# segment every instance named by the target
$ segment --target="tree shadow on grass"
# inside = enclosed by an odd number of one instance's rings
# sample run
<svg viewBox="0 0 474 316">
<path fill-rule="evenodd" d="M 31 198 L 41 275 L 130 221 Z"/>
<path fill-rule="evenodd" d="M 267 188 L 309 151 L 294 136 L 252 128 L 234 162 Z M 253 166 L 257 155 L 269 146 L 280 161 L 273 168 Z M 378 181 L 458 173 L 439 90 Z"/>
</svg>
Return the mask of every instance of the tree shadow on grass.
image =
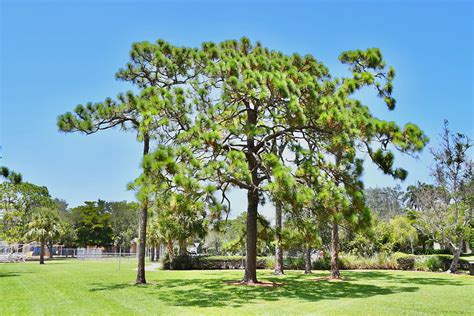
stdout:
<svg viewBox="0 0 474 316">
<path fill-rule="evenodd" d="M 0 278 L 9 277 L 13 277 L 20 276 L 20 274 L 15 272 L 5 272 L 7 273 L 0 272 Z"/>
<path fill-rule="evenodd" d="M 378 295 L 388 295 L 403 292 L 417 292 L 418 287 L 411 286 L 360 284 L 345 280 L 336 282 L 323 280 L 313 281 L 302 275 L 288 275 L 283 278 L 264 276 L 261 280 L 284 283 L 276 287 L 260 287 L 228 285 L 224 282 L 233 280 L 226 278 L 204 279 L 197 278 L 193 279 L 172 279 L 158 280 L 156 285 L 149 285 L 145 294 L 151 295 L 158 300 L 174 306 L 217 307 L 237 307 L 250 304 L 255 304 L 261 301 L 277 301 L 283 299 L 294 299 L 303 301 L 314 302 L 325 300 L 336 300 L 342 298 L 365 298 Z M 117 283 L 113 284 L 95 283 L 90 291 L 110 291 L 128 288 L 134 285 Z M 360 278 L 370 278 L 370 274 Z"/>
<path fill-rule="evenodd" d="M 388 273 L 381 271 L 345 271 L 341 273 L 346 276 L 346 280 L 357 280 L 361 279 L 386 281 L 401 284 L 431 285 L 444 286 L 442 285 L 457 286 L 462 286 L 469 284 L 453 277 L 449 278 L 430 277 L 431 274 L 421 275 L 426 272 L 413 272 L 411 271 L 407 272 L 395 271 L 399 273 Z"/>
</svg>

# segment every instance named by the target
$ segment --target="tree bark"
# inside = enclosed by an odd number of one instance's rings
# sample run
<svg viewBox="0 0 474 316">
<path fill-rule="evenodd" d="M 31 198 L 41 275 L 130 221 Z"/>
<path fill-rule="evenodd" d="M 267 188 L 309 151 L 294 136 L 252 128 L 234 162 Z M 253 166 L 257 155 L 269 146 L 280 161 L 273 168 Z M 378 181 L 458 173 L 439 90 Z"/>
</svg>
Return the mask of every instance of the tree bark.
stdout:
<svg viewBox="0 0 474 316">
<path fill-rule="evenodd" d="M 463 240 L 462 238 L 458 246 L 456 247 L 452 246 L 453 259 L 449 268 L 447 272 L 452 273 L 456 273 L 458 264 L 459 263 L 459 259 L 462 251 Z"/>
<path fill-rule="evenodd" d="M 151 247 L 150 252 L 150 261 L 154 262 L 155 260 L 155 247 Z"/>
<path fill-rule="evenodd" d="M 258 202 L 259 198 L 257 188 L 252 190 L 248 190 L 247 196 L 248 202 L 247 216 L 247 220 L 246 227 L 247 225 L 246 246 L 246 265 L 244 278 L 244 282 L 249 283 L 258 283 L 256 272 L 256 261 L 257 253 L 256 249 L 257 243 L 257 224 Z"/>
<path fill-rule="evenodd" d="M 277 202 L 275 206 L 276 208 L 275 224 L 276 234 L 275 260 L 275 269 L 274 273 L 277 275 L 283 275 L 284 273 L 283 261 L 282 240 L 282 207 L 280 202 Z"/>
<path fill-rule="evenodd" d="M 139 233 L 138 256 L 138 266 L 137 271 L 136 284 L 146 284 L 145 271 L 145 261 L 146 241 L 146 237 L 148 205 L 148 197 L 145 196 L 144 200 L 142 202 L 142 207 L 139 214 Z M 150 140 L 148 135 L 144 135 L 144 139 L 143 156 L 146 156 L 149 152 L 149 144 Z M 143 171 L 146 173 L 146 170 Z"/>
<path fill-rule="evenodd" d="M 45 247 L 45 243 L 46 242 L 42 241 L 40 243 L 40 262 L 38 263 L 43 264 L 44 264 Z"/>
<path fill-rule="evenodd" d="M 49 258 L 52 259 L 53 257 L 53 244 L 52 242 L 48 245 L 49 251 Z"/>
<path fill-rule="evenodd" d="M 331 240 L 331 279 L 340 279 L 339 262 L 338 254 L 339 248 L 338 224 L 334 220 L 332 225 Z"/>
<path fill-rule="evenodd" d="M 179 254 L 180 256 L 184 256 L 188 254 L 187 253 L 186 240 L 183 240 L 179 242 Z"/>
<path fill-rule="evenodd" d="M 305 248 L 305 269 L 304 273 L 306 274 L 310 274 L 312 273 L 311 268 L 311 250 L 312 250 L 310 246 L 308 245 L 306 245 Z"/>
</svg>

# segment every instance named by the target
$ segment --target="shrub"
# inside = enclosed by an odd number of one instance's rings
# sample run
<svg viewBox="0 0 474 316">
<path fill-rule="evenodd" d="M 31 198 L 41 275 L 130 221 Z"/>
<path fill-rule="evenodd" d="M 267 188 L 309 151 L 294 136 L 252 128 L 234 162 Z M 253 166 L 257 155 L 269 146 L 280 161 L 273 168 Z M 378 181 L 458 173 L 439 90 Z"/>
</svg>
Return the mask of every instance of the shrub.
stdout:
<svg viewBox="0 0 474 316">
<path fill-rule="evenodd" d="M 368 257 L 363 257 L 352 255 L 347 255 L 341 256 L 340 263 L 342 269 L 397 269 L 398 266 L 396 260 L 391 256 L 385 253 L 381 253 Z"/>
<path fill-rule="evenodd" d="M 330 258 L 328 253 L 324 253 L 324 255 L 323 257 L 313 261 L 312 264 L 312 269 L 317 270 L 329 270 L 330 268 Z M 304 269 L 304 264 L 303 267 Z"/>
<path fill-rule="evenodd" d="M 444 263 L 442 258 L 438 256 L 421 256 L 416 260 L 415 265 L 415 269 L 421 271 L 433 271 L 433 272 L 442 270 L 444 266 Z"/>
<path fill-rule="evenodd" d="M 413 270 L 415 267 L 415 260 L 416 256 L 403 253 L 397 252 L 395 253 L 394 253 L 393 257 L 396 261 L 399 269 L 406 270 Z"/>
<path fill-rule="evenodd" d="M 228 269 L 239 269 L 244 268 L 245 264 L 245 257 L 241 256 L 208 256 L 192 257 L 187 255 L 185 256 L 178 256 L 171 262 L 166 257 L 163 261 L 163 268 L 173 270 L 190 270 L 194 269 L 203 270 Z M 259 257 L 257 259 L 257 269 L 263 269 L 268 268 L 267 263 L 272 261 L 271 258 Z"/>
</svg>

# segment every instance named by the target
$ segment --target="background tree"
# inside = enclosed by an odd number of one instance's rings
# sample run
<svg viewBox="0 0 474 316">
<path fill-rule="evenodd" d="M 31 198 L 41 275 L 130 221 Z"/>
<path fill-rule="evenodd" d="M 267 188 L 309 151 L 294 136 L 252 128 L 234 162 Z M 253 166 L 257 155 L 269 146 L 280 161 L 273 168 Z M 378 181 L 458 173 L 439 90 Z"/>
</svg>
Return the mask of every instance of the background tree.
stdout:
<svg viewBox="0 0 474 316">
<path fill-rule="evenodd" d="M 77 242 L 81 247 L 94 246 L 109 246 L 113 244 L 113 232 L 111 224 L 111 215 L 106 210 L 104 201 L 99 200 L 98 202 L 88 201 L 84 205 L 76 207 L 71 210 L 72 214 L 73 223 L 77 236 Z"/>
<path fill-rule="evenodd" d="M 414 247 L 417 241 L 418 237 L 417 231 L 412 222 L 408 217 L 404 216 L 396 216 L 390 220 L 391 232 L 392 230 L 391 236 L 392 242 L 398 246 L 401 250 L 405 250 L 410 249 L 411 253 L 414 254 Z"/>
<path fill-rule="evenodd" d="M 302 249 L 303 256 L 305 264 L 305 274 L 311 274 L 312 264 L 311 259 L 312 251 L 321 245 L 321 239 L 319 235 L 319 226 L 311 209 L 306 209 L 303 211 L 297 210 L 289 211 L 285 222 L 284 237 L 284 242 L 285 248 L 297 248 Z"/>
<path fill-rule="evenodd" d="M 452 273 L 456 272 L 459 258 L 463 248 L 464 241 L 469 239 L 471 231 L 471 224 L 473 216 L 473 195 L 472 184 L 474 177 L 474 165 L 468 153 L 473 144 L 466 135 L 459 133 L 451 134 L 446 120 L 439 148 L 431 150 L 435 163 L 433 170 L 435 182 L 434 186 L 420 184 L 416 191 L 416 203 L 420 209 L 417 213 L 417 227 L 427 235 L 449 248 L 453 255 L 453 260 L 448 271 Z"/>
<path fill-rule="evenodd" d="M 1 219 L 0 234 L 8 241 L 21 243 L 27 231 L 27 226 L 31 219 L 35 209 L 42 208 L 54 208 L 54 203 L 50 197 L 48 189 L 43 186 L 39 186 L 26 182 L 16 184 L 9 182 L 0 183 L 0 207 L 3 211 L 3 215 Z"/>
<path fill-rule="evenodd" d="M 112 231 L 114 245 L 122 249 L 126 249 L 130 247 L 132 240 L 138 237 L 138 223 L 139 219 L 138 215 L 140 207 L 139 203 L 123 201 L 117 202 L 105 202 L 105 210 L 110 216 L 110 224 Z"/>
<path fill-rule="evenodd" d="M 371 208 L 371 211 L 378 215 L 379 218 L 383 220 L 387 220 L 395 216 L 403 214 L 404 210 L 403 199 L 404 201 L 404 193 L 399 185 L 393 187 L 371 188 L 364 190 L 364 193 L 367 207 Z"/>
<path fill-rule="evenodd" d="M 40 264 L 44 264 L 45 244 L 48 239 L 54 240 L 59 236 L 61 228 L 60 227 L 60 219 L 57 210 L 54 210 L 46 208 L 40 208 L 35 210 L 30 221 L 27 226 L 27 231 L 25 235 L 25 239 L 31 241 L 40 241 Z"/>
</svg>

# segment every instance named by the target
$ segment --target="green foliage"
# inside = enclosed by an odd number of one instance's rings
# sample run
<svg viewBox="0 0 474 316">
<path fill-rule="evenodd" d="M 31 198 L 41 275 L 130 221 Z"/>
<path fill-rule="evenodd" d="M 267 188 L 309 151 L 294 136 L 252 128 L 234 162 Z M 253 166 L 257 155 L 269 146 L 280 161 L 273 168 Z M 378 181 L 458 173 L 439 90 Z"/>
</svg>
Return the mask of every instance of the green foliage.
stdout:
<svg viewBox="0 0 474 316">
<path fill-rule="evenodd" d="M 100 200 L 96 202 L 87 201 L 84 205 L 76 207 L 71 210 L 73 223 L 77 236 L 77 244 L 83 247 L 90 246 L 110 246 L 113 242 L 113 232 L 111 220 L 111 214 L 106 211 L 105 201 Z"/>
<path fill-rule="evenodd" d="M 442 259 L 438 256 L 424 256 L 415 261 L 415 269 L 417 270 L 426 271 L 430 271 L 435 272 L 443 270 L 445 266 Z"/>
<path fill-rule="evenodd" d="M 8 168 L 4 166 L 0 166 L 0 176 L 1 176 L 5 179 L 14 184 L 18 184 L 22 182 L 22 175 L 19 173 L 12 171 Z"/>
<path fill-rule="evenodd" d="M 235 219 L 226 221 L 229 223 L 225 226 L 225 230 L 227 238 L 223 245 L 223 250 L 230 254 L 241 254 L 245 253 L 246 239 L 246 222 L 247 214 L 243 213 Z M 258 255 L 269 255 L 273 253 L 274 247 L 273 240 L 274 242 L 274 232 L 270 226 L 270 222 L 261 215 L 259 215 L 257 225 L 257 234 L 258 238 L 257 247 L 257 251 Z"/>
<path fill-rule="evenodd" d="M 130 246 L 132 240 L 138 237 L 137 226 L 138 228 L 138 220 L 139 204 L 135 202 L 120 201 L 118 202 L 105 202 L 105 212 L 110 214 L 110 224 L 112 231 L 114 245 L 124 248 L 126 248 Z"/>
<path fill-rule="evenodd" d="M 352 229 L 365 229 L 370 223 L 370 212 L 365 206 L 362 181 L 363 161 L 357 154 L 362 148 L 383 172 L 399 179 L 406 179 L 406 170 L 395 167 L 393 149 L 412 154 L 422 150 L 428 139 L 416 125 L 410 123 L 401 128 L 395 123 L 375 118 L 367 106 L 354 97 L 362 88 L 374 88 L 390 110 L 396 102 L 392 95 L 395 70 L 387 66 L 378 48 L 343 52 L 340 57 L 341 62 L 349 66 L 350 76 L 338 78 L 331 77 L 327 68 L 313 56 L 287 55 L 244 38 L 219 43 L 205 42 L 198 48 L 178 47 L 164 41 L 133 43 L 130 55 L 130 62 L 115 75 L 118 79 L 130 82 L 139 88 L 138 93 L 120 94 L 116 100 L 107 99 L 103 102 L 80 105 L 72 112 L 58 117 L 58 126 L 63 132 L 80 131 L 87 134 L 114 127 L 136 131 L 138 140 L 152 139 L 157 141 L 156 151 L 143 157 L 143 173 L 130 187 L 139 191 L 138 196 L 145 208 L 152 197 L 161 210 L 158 214 L 169 232 L 174 231 L 178 239 L 187 239 L 183 232 L 199 230 L 206 216 L 213 223 L 231 206 L 226 194 L 232 187 L 248 191 L 248 220 L 249 255 L 254 253 L 254 237 L 261 232 L 255 230 L 259 204 L 264 202 L 264 193 L 292 209 L 317 215 L 320 221 L 344 222 Z M 168 248 L 172 248 L 171 235 L 167 234 Z M 191 221 L 198 222 L 192 228 Z"/>
<path fill-rule="evenodd" d="M 9 182 L 4 182 L 0 184 L 0 209 L 3 210 L 3 215 L 0 220 L 0 235 L 8 241 L 18 242 L 22 240 L 26 233 L 28 224 L 31 220 L 35 210 L 41 208 L 54 208 L 54 203 L 50 196 L 47 188 L 43 186 L 39 186 L 26 182 L 16 184 Z"/>
<path fill-rule="evenodd" d="M 418 234 L 411 220 L 404 216 L 397 216 L 390 220 L 390 225 L 392 229 L 391 239 L 393 243 L 397 245 L 402 249 L 411 249 L 413 253 L 414 246 L 418 238 Z"/>
<path fill-rule="evenodd" d="M 61 232 L 61 226 L 59 214 L 57 210 L 50 209 L 46 208 L 37 208 L 33 213 L 30 221 L 27 226 L 27 231 L 24 237 L 27 241 L 37 241 L 44 242 L 49 239 L 52 240 L 57 239 Z"/>
<path fill-rule="evenodd" d="M 340 260 L 341 262 L 341 269 L 398 269 L 399 265 L 397 261 L 397 256 L 393 256 L 383 252 L 379 253 L 376 253 L 371 256 L 365 256 L 347 255 L 341 256 Z"/>
</svg>

